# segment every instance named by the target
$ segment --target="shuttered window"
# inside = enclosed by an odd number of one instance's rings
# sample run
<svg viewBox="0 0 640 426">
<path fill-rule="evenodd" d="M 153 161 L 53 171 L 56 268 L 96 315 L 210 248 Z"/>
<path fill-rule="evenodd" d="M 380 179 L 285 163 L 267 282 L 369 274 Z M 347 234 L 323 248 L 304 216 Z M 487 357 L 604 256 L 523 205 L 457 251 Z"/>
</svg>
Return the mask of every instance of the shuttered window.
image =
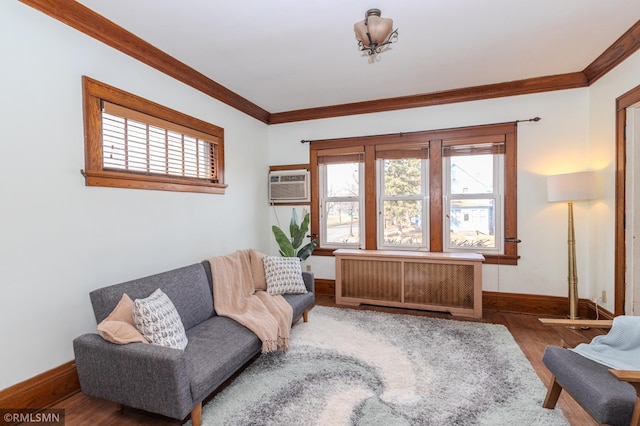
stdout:
<svg viewBox="0 0 640 426">
<path fill-rule="evenodd" d="M 104 101 L 102 115 L 103 157 L 103 168 L 107 169 L 204 179 L 216 183 L 217 179 L 215 167 L 218 139 L 208 135 L 141 113 Z"/>
<path fill-rule="evenodd" d="M 222 129 L 132 95 L 107 86 L 85 77 L 86 168 L 83 172 L 86 178 L 87 185 L 197 192 L 224 193 L 223 174 L 223 133 Z"/>
</svg>

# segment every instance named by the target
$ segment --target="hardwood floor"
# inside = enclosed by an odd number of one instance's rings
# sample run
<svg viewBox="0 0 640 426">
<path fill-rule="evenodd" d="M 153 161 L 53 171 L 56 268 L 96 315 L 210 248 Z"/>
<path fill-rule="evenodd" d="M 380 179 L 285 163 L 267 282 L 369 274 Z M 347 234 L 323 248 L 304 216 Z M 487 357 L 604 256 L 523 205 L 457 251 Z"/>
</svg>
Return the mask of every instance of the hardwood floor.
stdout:
<svg viewBox="0 0 640 426">
<path fill-rule="evenodd" d="M 140 425 L 174 425 L 181 423 L 178 421 L 126 407 L 122 411 L 118 411 L 115 404 L 102 400 L 77 393 L 50 408 L 65 409 L 65 426 L 88 425 L 117 426 Z M 560 345 L 560 339 L 556 331 L 551 327 L 542 325 L 535 316 L 497 312 L 485 310 L 483 314 L 483 322 L 502 324 L 507 327 L 542 381 L 546 386 L 550 379 L 550 374 L 543 365 L 541 360 L 544 349 L 547 345 Z M 570 397 L 563 392 L 558 405 L 573 426 L 592 426 L 598 424 Z M 395 313 L 399 313 L 442 318 L 453 318 L 449 315 L 430 312 L 391 308 L 367 306 L 356 308 Z M 316 304 L 324 306 L 335 306 L 335 299 L 331 296 L 317 295 Z M 309 321 L 313 321 L 313 312 L 311 312 Z"/>
</svg>

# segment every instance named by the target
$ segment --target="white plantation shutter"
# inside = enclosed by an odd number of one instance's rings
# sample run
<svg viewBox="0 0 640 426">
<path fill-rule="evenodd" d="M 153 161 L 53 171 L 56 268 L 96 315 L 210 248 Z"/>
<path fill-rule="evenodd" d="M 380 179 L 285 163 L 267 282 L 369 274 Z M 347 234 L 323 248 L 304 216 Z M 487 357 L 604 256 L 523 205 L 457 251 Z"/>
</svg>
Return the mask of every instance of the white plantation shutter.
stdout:
<svg viewBox="0 0 640 426">
<path fill-rule="evenodd" d="M 115 104 L 103 100 L 102 117 L 102 133 L 103 169 L 153 175 L 163 175 L 206 180 L 217 184 L 218 180 L 216 167 L 219 139 L 215 136 L 204 133 Z"/>
</svg>

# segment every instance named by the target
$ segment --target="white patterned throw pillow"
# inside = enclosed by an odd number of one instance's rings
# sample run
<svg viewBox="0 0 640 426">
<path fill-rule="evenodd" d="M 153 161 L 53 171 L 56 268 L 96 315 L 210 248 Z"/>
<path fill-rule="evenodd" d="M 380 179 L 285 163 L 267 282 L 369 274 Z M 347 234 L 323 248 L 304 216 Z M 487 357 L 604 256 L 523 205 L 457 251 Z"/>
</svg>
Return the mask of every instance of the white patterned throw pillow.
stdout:
<svg viewBox="0 0 640 426">
<path fill-rule="evenodd" d="M 134 300 L 133 315 L 134 323 L 139 332 L 152 344 L 184 350 L 188 342 L 183 324 L 179 315 L 174 305 L 166 294 L 158 289 L 145 299 L 138 299 Z"/>
<path fill-rule="evenodd" d="M 299 258 L 295 257 L 264 256 L 264 261 L 265 275 L 268 294 L 301 294 L 307 292 L 302 276 L 301 262 Z"/>
</svg>

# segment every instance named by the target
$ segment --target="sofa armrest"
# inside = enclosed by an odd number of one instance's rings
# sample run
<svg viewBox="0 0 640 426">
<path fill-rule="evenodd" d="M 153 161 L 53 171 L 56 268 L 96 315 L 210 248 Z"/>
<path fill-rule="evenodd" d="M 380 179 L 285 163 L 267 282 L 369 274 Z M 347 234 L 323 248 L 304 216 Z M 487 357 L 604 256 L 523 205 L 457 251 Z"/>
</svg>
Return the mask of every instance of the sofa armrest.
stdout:
<svg viewBox="0 0 640 426">
<path fill-rule="evenodd" d="M 620 370 L 610 369 L 609 372 L 615 376 L 618 380 L 625 381 L 632 383 L 640 383 L 640 371 L 636 370 Z"/>
<path fill-rule="evenodd" d="M 539 318 L 540 322 L 545 325 L 556 326 L 566 326 L 581 327 L 604 328 L 612 328 L 613 320 L 578 320 L 554 318 Z"/>
<path fill-rule="evenodd" d="M 102 398 L 128 406 L 160 414 L 181 420 L 189 414 L 195 405 L 191 397 L 190 382 L 183 351 L 151 344 L 135 343 L 119 345 L 108 342 L 96 334 L 85 334 L 73 340 L 76 364 L 82 392 L 88 395 Z"/>
<path fill-rule="evenodd" d="M 622 370 L 610 369 L 609 372 L 619 380 L 624 381 L 629 383 L 633 386 L 636 391 L 637 397 L 640 398 L 640 370 Z"/>
<path fill-rule="evenodd" d="M 632 415 L 631 425 L 636 425 L 640 424 L 640 371 L 636 370 L 620 370 L 610 369 L 609 372 L 619 380 L 624 381 L 632 385 L 636 393 L 636 400 L 634 405 L 634 409 Z"/>
<path fill-rule="evenodd" d="M 315 289 L 314 274 L 310 272 L 303 271 L 302 274 L 303 278 L 307 291 L 314 293 Z"/>
</svg>

